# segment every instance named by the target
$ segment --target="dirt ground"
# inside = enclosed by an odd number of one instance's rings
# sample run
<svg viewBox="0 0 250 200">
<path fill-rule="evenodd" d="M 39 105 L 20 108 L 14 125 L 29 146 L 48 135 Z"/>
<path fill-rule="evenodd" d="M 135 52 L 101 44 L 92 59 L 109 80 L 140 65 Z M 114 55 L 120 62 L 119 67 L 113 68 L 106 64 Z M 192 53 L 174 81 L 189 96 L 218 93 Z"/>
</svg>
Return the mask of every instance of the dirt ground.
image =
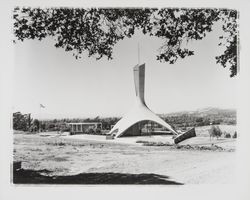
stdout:
<svg viewBox="0 0 250 200">
<path fill-rule="evenodd" d="M 156 176 L 168 177 L 168 180 L 182 184 L 202 184 L 233 183 L 234 179 L 235 156 L 235 152 L 219 151 L 206 151 L 170 149 L 164 146 L 143 146 L 140 144 L 134 144 L 118 143 L 101 141 L 72 139 L 60 137 L 43 137 L 36 135 L 14 134 L 14 161 L 21 161 L 23 170 L 40 170 L 40 175 L 53 176 L 69 176 L 83 173 L 87 174 L 100 173 L 98 174 L 113 173 L 114 176 L 118 174 L 125 175 L 131 175 L 142 176 L 146 174 L 153 174 Z"/>
</svg>

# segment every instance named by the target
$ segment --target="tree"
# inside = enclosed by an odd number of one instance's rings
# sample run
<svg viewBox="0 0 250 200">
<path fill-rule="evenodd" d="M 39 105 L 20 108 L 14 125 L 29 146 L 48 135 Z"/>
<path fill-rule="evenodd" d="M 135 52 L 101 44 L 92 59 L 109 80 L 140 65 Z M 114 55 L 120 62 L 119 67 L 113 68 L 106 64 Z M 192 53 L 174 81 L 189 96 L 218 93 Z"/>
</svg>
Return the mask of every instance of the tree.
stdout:
<svg viewBox="0 0 250 200">
<path fill-rule="evenodd" d="M 213 137 L 216 137 L 218 140 L 219 136 L 220 138 L 222 134 L 221 128 L 220 130 L 219 126 L 211 126 L 211 128 L 209 130 L 210 140 L 212 136 Z"/>
<path fill-rule="evenodd" d="M 233 10 L 223 10 L 221 14 L 221 18 L 224 23 L 223 26 L 223 31 L 228 34 L 226 36 L 222 36 L 219 38 L 223 41 L 218 45 L 222 45 L 226 47 L 226 49 L 222 55 L 216 57 L 217 63 L 221 63 L 224 68 L 226 67 L 230 67 L 231 75 L 229 76 L 234 77 L 237 73 L 237 46 L 238 39 L 237 20 L 237 11 Z"/>
<path fill-rule="evenodd" d="M 46 130 L 46 126 L 45 122 L 41 122 L 40 127 L 41 131 L 45 131 Z"/>
<path fill-rule="evenodd" d="M 38 119 L 34 119 L 33 123 L 32 124 L 36 132 L 37 131 L 40 129 L 40 123 Z"/>
<path fill-rule="evenodd" d="M 233 135 L 233 138 L 237 138 L 237 131 L 235 131 Z"/>
<path fill-rule="evenodd" d="M 54 123 L 50 123 L 48 126 L 49 131 L 50 130 L 54 130 L 55 128 L 55 124 Z"/>
<path fill-rule="evenodd" d="M 199 123 L 203 122 L 203 117 L 198 117 L 195 121 Z"/>
<path fill-rule="evenodd" d="M 89 57 L 94 56 L 97 60 L 105 56 L 109 59 L 112 59 L 113 48 L 116 43 L 126 37 L 131 37 L 137 29 L 141 30 L 143 34 L 146 34 L 164 39 L 164 42 L 160 48 L 156 59 L 162 62 L 168 62 L 173 65 L 178 59 L 193 55 L 194 52 L 184 47 L 185 42 L 192 40 L 200 40 L 204 38 L 208 32 L 211 32 L 214 23 L 220 20 L 223 24 L 223 29 L 226 35 L 220 37 L 223 41 L 218 45 L 224 45 L 226 49 L 223 54 L 216 57 L 217 63 L 223 64 L 223 67 L 229 67 L 231 72 L 231 78 L 237 74 L 237 11 L 226 9 L 181 9 L 175 8 L 151 9 L 147 8 L 137 9 L 106 9 L 102 8 L 98 9 L 94 8 L 87 9 L 57 8 L 48 8 L 44 9 L 38 8 L 22 8 L 16 7 L 14 10 L 14 33 L 17 39 L 22 41 L 25 39 L 36 39 L 40 40 L 52 36 L 55 40 L 55 47 L 59 48 L 63 48 L 67 51 L 72 51 L 76 59 L 81 58 L 82 53 L 87 53 Z"/>
<path fill-rule="evenodd" d="M 23 114 L 20 112 L 16 112 L 14 113 L 13 114 L 13 129 L 16 130 L 28 131 L 30 127 L 32 119 L 31 120 L 30 114 Z"/>
</svg>

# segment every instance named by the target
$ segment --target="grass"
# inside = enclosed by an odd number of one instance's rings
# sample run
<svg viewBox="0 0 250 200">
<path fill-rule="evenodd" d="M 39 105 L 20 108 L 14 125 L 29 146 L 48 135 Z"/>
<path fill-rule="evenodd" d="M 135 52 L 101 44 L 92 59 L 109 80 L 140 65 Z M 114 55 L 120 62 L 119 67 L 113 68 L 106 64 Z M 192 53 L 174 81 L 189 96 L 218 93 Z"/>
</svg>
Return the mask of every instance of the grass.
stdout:
<svg viewBox="0 0 250 200">
<path fill-rule="evenodd" d="M 204 136 L 209 137 L 209 129 L 211 129 L 211 125 L 207 126 L 205 126 L 195 127 L 196 135 L 199 136 Z M 226 132 L 232 135 L 233 135 L 236 130 L 236 126 L 234 125 L 218 125 L 222 132 Z"/>
<path fill-rule="evenodd" d="M 55 137 L 45 137 L 26 135 L 15 135 L 14 139 L 16 142 L 14 146 L 14 161 L 23 161 L 22 170 L 19 174 L 14 174 L 15 180 L 19 183 L 30 183 L 85 184 L 111 184 L 144 183 L 153 184 L 161 181 L 164 177 L 157 177 L 154 175 L 142 175 L 143 173 L 152 172 L 159 175 L 170 176 L 184 183 L 209 183 L 212 181 L 219 182 L 224 182 L 224 177 L 231 177 L 232 164 L 234 161 L 234 153 L 228 153 L 216 147 L 212 147 L 219 150 L 211 152 L 211 143 L 209 147 L 199 147 L 187 146 L 196 138 L 189 139 L 192 141 L 187 141 L 186 146 L 179 146 L 169 145 L 167 140 L 163 141 L 157 137 L 154 141 L 163 143 L 149 143 L 146 145 L 157 145 L 160 147 L 154 146 L 141 146 L 145 143 L 146 138 L 138 138 L 133 141 L 137 140 L 142 145 L 137 145 L 114 143 L 107 143 L 104 141 L 89 141 Z M 228 166 L 225 171 L 219 170 L 225 166 Z M 201 137 L 204 138 L 209 142 L 209 137 Z M 177 174 L 178 170 L 180 173 L 181 180 Z M 202 140 L 198 136 L 197 140 Z M 219 176 L 223 176 L 223 181 Z M 207 176 L 204 172 L 211 175 Z M 55 181 L 50 177 L 56 178 Z M 183 165 L 180 165 L 184 159 Z M 36 172 L 42 175 L 40 177 Z M 234 139 L 226 139 L 232 141 Z M 195 168 L 199 168 L 198 172 Z M 188 169 L 187 171 L 182 169 Z"/>
<path fill-rule="evenodd" d="M 51 146 L 67 146 L 65 145 L 69 146 L 67 145 L 71 146 L 75 146 L 79 147 L 84 146 L 86 145 L 80 142 L 82 141 L 76 141 L 70 140 L 72 141 L 60 140 L 54 140 L 52 141 L 46 141 L 45 144 Z"/>
</svg>

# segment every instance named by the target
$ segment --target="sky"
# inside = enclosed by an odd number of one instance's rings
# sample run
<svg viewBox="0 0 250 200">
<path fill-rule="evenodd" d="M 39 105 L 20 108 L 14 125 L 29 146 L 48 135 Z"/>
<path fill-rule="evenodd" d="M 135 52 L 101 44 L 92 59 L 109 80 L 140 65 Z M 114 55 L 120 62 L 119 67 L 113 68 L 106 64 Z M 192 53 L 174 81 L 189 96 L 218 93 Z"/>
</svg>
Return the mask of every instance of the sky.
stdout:
<svg viewBox="0 0 250 200">
<path fill-rule="evenodd" d="M 209 33 L 203 40 L 197 41 L 192 41 L 187 44 L 188 49 L 194 50 L 195 55 L 179 60 L 174 65 L 164 62 L 160 62 L 156 60 L 157 51 L 164 40 L 155 37 L 145 36 L 138 30 L 132 38 L 128 38 L 118 42 L 114 47 L 113 60 L 102 59 L 97 61 L 93 58 L 86 57 L 76 60 L 71 52 L 66 52 L 61 48 L 55 48 L 53 38 L 47 38 L 41 41 L 35 40 L 26 40 L 23 42 L 17 41 L 14 47 L 15 52 L 14 61 L 15 64 L 13 78 L 13 100 L 12 105 L 13 112 L 20 111 L 23 113 L 31 113 L 33 117 L 39 119 L 87 117 L 105 117 L 122 116 L 129 111 L 135 99 L 135 93 L 133 77 L 133 68 L 138 62 L 138 42 L 140 47 L 140 63 L 146 63 L 145 82 L 145 100 L 149 108 L 156 113 L 160 114 L 181 111 L 194 110 L 206 107 L 231 108 L 236 108 L 237 78 L 230 78 L 230 71 L 216 63 L 215 56 L 222 54 L 223 48 L 218 47 L 219 40 L 219 36 L 223 34 L 220 25 L 216 24 L 213 31 Z M 40 108 L 40 104 L 44 104 L 45 108 Z"/>
</svg>

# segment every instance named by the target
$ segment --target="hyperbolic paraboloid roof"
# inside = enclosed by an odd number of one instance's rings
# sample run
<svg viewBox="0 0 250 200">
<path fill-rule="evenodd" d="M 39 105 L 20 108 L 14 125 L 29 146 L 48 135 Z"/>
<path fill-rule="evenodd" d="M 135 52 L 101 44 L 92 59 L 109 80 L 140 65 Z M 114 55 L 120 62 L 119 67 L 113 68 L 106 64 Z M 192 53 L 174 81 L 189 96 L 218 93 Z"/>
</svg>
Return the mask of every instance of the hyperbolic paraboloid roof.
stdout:
<svg viewBox="0 0 250 200">
<path fill-rule="evenodd" d="M 167 123 L 150 110 L 147 106 L 144 99 L 144 95 L 145 75 L 145 64 L 141 64 L 143 65 L 136 65 L 134 68 L 134 78 L 136 94 L 136 99 L 135 103 L 130 112 L 117 122 L 117 124 L 111 129 L 110 134 L 112 134 L 115 138 L 119 137 L 124 134 L 126 130 L 134 125 L 139 122 L 147 120 L 148 121 L 152 121 L 161 125 L 171 131 L 172 133 L 177 135 L 178 133 Z"/>
</svg>

